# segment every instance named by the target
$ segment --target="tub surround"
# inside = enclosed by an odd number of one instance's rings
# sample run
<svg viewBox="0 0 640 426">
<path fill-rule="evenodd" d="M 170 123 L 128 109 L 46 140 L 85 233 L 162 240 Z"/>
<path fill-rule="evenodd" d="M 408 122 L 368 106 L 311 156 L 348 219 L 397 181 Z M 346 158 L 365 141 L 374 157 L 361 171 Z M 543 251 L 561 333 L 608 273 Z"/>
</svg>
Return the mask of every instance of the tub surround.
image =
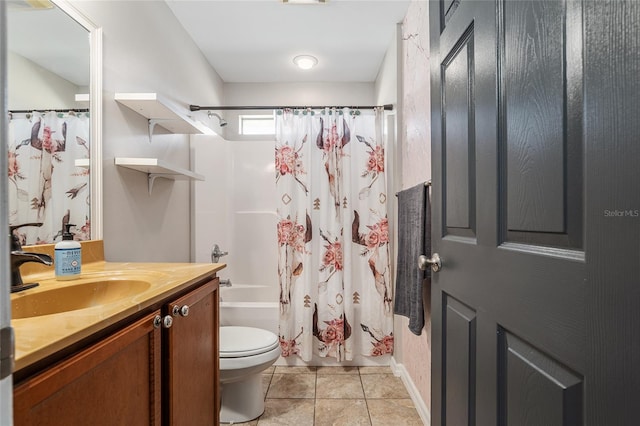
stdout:
<svg viewBox="0 0 640 426">
<path fill-rule="evenodd" d="M 44 359 L 77 343 L 161 302 L 171 295 L 176 294 L 208 278 L 215 278 L 216 272 L 226 267 L 224 263 L 210 264 L 176 263 L 142 263 L 108 262 L 104 260 L 103 241 L 82 242 L 82 271 L 80 279 L 68 281 L 55 281 L 53 268 L 31 263 L 23 265 L 21 269 L 24 282 L 40 282 L 39 287 L 11 295 L 11 301 L 50 289 L 77 285 L 88 281 L 130 278 L 148 282 L 149 287 L 131 296 L 87 308 L 52 314 L 11 320 L 15 333 L 15 363 L 14 372 L 18 372 Z M 24 246 L 23 251 L 43 253 L 53 255 L 54 245 Z"/>
</svg>

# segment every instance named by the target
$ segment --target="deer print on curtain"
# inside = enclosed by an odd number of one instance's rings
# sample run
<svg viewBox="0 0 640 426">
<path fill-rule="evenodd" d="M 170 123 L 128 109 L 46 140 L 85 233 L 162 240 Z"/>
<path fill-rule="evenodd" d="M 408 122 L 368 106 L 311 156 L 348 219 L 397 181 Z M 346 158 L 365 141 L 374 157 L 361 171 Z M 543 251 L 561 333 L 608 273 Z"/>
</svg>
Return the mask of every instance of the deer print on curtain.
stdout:
<svg viewBox="0 0 640 426">
<path fill-rule="evenodd" d="M 8 188 L 9 210 L 9 224 L 14 225 L 36 222 L 43 222 L 43 227 L 24 227 L 17 231 L 22 244 L 48 244 L 61 240 L 64 224 L 69 223 L 77 225 L 72 230 L 75 240 L 86 240 L 90 238 L 90 212 L 89 169 L 75 166 L 75 159 L 89 158 L 89 116 L 84 113 L 75 113 L 65 114 L 53 112 L 42 113 L 35 112 L 27 114 L 12 114 L 9 124 L 8 159 L 9 184 Z"/>
<path fill-rule="evenodd" d="M 280 342 L 283 356 L 297 355 L 309 362 L 313 355 L 335 358 L 339 361 L 352 360 L 355 355 L 378 356 L 391 353 L 393 349 L 393 290 L 390 279 L 389 250 L 384 144 L 382 136 L 382 110 L 370 114 L 349 110 L 326 109 L 320 112 L 286 110 L 277 114 L 275 160 L 279 221 L 277 227 L 279 251 L 280 317 Z"/>
</svg>

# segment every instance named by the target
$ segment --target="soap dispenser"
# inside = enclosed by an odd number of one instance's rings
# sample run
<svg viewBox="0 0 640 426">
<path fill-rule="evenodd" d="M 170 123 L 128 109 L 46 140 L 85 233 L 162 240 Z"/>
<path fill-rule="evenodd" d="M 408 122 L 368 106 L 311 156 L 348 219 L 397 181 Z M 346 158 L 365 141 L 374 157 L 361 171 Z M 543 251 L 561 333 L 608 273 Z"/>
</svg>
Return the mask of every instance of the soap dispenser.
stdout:
<svg viewBox="0 0 640 426">
<path fill-rule="evenodd" d="M 62 240 L 55 245 L 55 274 L 57 280 L 72 280 L 80 277 L 81 267 L 81 244 L 78 242 L 73 240 L 73 235 L 70 231 L 70 228 L 76 225 L 70 224 L 64 224 L 65 229 L 62 236 Z"/>
</svg>

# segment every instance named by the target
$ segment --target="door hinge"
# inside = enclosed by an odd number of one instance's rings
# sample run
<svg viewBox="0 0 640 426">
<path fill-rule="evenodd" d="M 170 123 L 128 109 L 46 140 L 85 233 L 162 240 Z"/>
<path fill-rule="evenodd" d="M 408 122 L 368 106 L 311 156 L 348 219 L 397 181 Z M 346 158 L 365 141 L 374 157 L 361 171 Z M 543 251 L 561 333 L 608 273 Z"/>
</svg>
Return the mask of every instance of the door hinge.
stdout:
<svg viewBox="0 0 640 426">
<path fill-rule="evenodd" d="M 12 327 L 6 327 L 1 329 L 0 330 L 0 380 L 1 380 L 11 375 L 14 368 L 14 355 L 15 351 L 14 344 L 14 331 Z"/>
</svg>

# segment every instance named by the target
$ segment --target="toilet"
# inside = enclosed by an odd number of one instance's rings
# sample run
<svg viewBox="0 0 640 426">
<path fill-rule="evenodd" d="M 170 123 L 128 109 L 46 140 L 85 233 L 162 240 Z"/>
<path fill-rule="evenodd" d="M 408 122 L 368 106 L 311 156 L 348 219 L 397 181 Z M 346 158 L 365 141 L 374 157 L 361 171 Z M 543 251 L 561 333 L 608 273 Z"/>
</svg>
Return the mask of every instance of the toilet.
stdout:
<svg viewBox="0 0 640 426">
<path fill-rule="evenodd" d="M 240 423 L 252 420 L 260 416 L 264 411 L 264 397 L 262 387 L 261 373 L 275 362 L 281 354 L 278 336 L 269 331 L 252 327 L 230 326 L 221 326 L 220 331 L 220 366 L 221 400 L 220 423 Z"/>
</svg>

